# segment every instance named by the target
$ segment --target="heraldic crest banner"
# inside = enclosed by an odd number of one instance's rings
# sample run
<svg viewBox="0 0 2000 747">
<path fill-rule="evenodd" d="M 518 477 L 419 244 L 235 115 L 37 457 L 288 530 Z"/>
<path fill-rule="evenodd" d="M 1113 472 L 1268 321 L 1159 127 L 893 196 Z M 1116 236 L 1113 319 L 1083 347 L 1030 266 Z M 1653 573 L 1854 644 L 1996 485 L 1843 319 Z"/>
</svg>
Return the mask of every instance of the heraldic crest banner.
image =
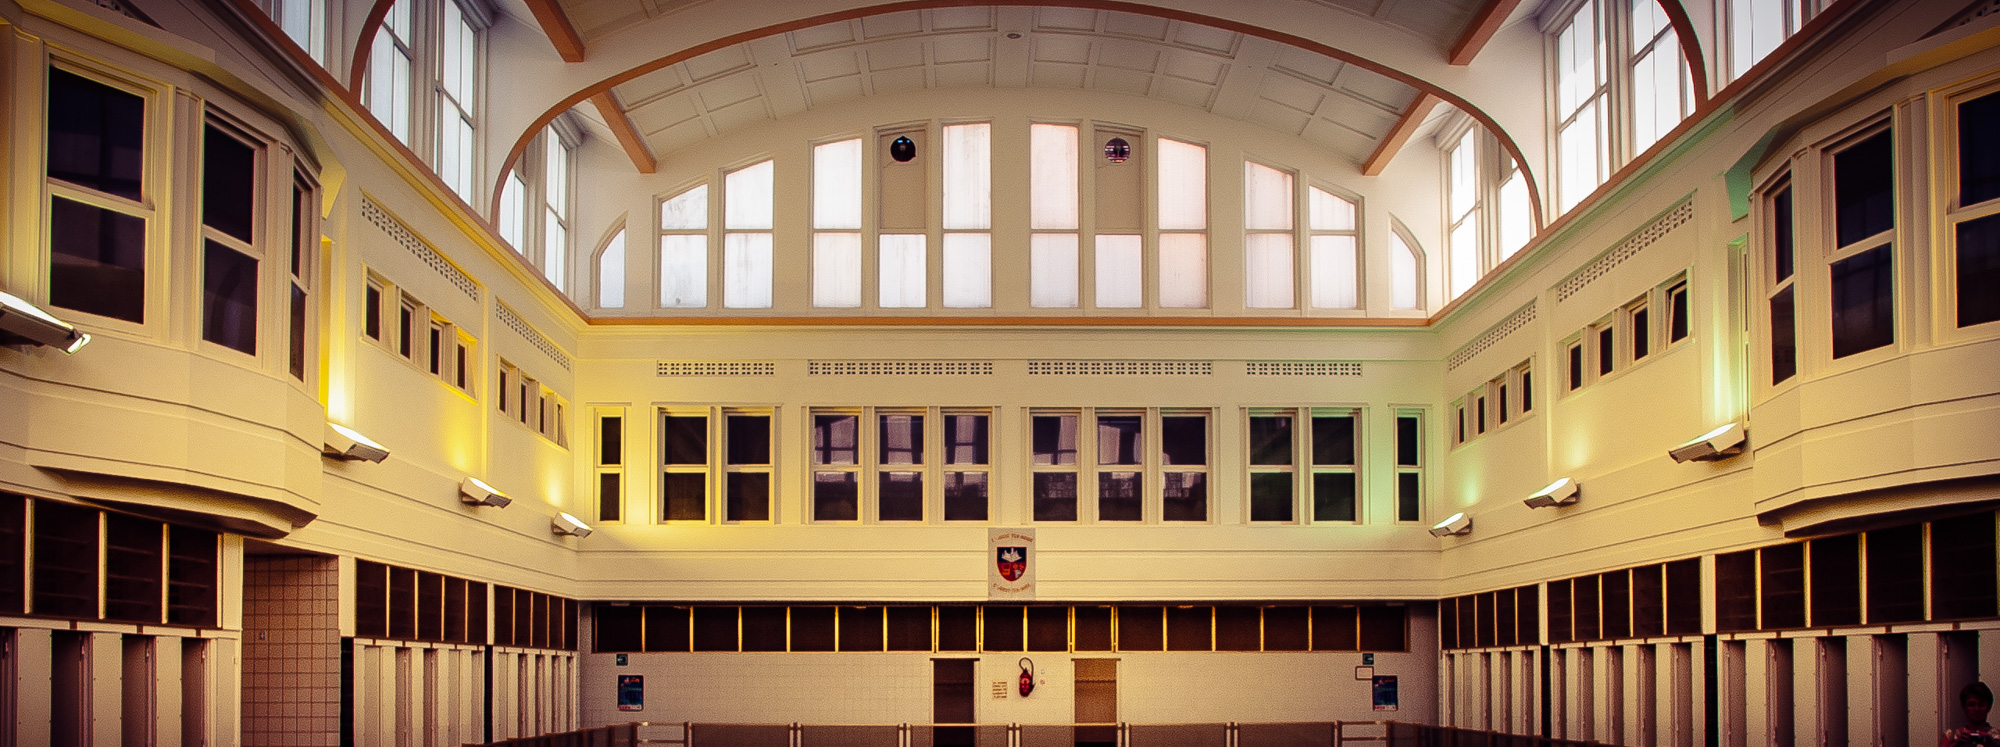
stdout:
<svg viewBox="0 0 2000 747">
<path fill-rule="evenodd" d="M 989 546 L 986 559 L 989 576 L 989 600 L 1033 600 L 1035 572 L 1034 529 L 997 529 L 989 529 Z"/>
</svg>

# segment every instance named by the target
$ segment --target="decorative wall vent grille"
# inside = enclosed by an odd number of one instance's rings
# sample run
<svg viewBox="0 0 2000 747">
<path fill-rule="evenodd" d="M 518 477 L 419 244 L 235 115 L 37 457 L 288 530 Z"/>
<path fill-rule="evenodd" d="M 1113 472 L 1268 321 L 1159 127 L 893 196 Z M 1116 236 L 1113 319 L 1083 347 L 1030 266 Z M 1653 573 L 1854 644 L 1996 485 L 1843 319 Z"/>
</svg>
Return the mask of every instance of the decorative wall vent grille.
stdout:
<svg viewBox="0 0 2000 747">
<path fill-rule="evenodd" d="M 504 324 L 515 331 L 565 370 L 571 370 L 572 364 L 570 356 L 563 352 L 552 342 L 532 327 L 507 305 L 496 300 L 496 314 Z"/>
<path fill-rule="evenodd" d="M 1692 202 L 1684 202 L 1616 246 L 1602 254 L 1563 281 L 1557 288 L 1557 302 L 1563 302 L 1620 264 L 1654 243 L 1676 228 L 1690 221 L 1693 216 Z"/>
<path fill-rule="evenodd" d="M 742 361 L 660 361 L 657 365 L 657 375 L 661 377 L 752 376 L 774 376 L 776 371 L 776 362 Z"/>
<path fill-rule="evenodd" d="M 970 375 L 993 375 L 993 365 L 992 361 L 912 360 L 856 360 L 852 361 L 808 361 L 808 375 Z"/>
<path fill-rule="evenodd" d="M 1358 361 L 1245 361 L 1245 375 L 1261 376 L 1362 376 L 1362 362 Z"/>
<path fill-rule="evenodd" d="M 1536 319 L 1538 305 L 1532 300 L 1511 315 L 1461 347 L 1447 359 L 1447 370 L 1454 370 L 1475 357 L 1502 339 Z"/>
<path fill-rule="evenodd" d="M 364 198 L 362 211 L 364 218 L 385 232 L 391 238 L 452 283 L 472 299 L 478 300 L 478 286 L 473 280 L 371 199 Z"/>
<path fill-rule="evenodd" d="M 1954 17 L 1928 34 L 1925 38 L 1956 28 L 1967 25 L 1987 16 L 2000 15 L 2000 0 L 1976 0 Z"/>
<path fill-rule="evenodd" d="M 1212 375 L 1213 363 L 1209 361 L 1092 361 L 1078 360 L 1031 361 L 1027 363 L 1029 375 Z"/>
</svg>

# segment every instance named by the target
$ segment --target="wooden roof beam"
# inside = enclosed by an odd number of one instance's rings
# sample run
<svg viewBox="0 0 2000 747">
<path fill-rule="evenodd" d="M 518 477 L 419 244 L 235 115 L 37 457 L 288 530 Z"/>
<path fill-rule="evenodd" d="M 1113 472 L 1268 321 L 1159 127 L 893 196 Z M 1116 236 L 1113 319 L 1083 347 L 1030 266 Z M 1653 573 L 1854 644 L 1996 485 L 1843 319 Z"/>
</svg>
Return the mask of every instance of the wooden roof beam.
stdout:
<svg viewBox="0 0 2000 747">
<path fill-rule="evenodd" d="M 565 62 L 583 62 L 586 57 L 585 45 L 578 32 L 556 0 L 525 0 L 542 29 Z"/>
<path fill-rule="evenodd" d="M 636 127 L 620 105 L 611 91 L 604 91 L 589 98 L 631 160 L 639 173 L 650 174 L 657 172 L 657 163 Z"/>
<path fill-rule="evenodd" d="M 1440 99 L 1429 93 L 1421 92 L 1408 106 L 1362 167 L 1362 173 L 1366 176 L 1377 176 L 1385 169 L 1387 164 L 1414 134 Z"/>
<path fill-rule="evenodd" d="M 1455 66 L 1468 65 L 1491 39 L 1519 4 L 1521 0 L 1488 0 L 1449 52 L 1448 63 Z"/>
</svg>

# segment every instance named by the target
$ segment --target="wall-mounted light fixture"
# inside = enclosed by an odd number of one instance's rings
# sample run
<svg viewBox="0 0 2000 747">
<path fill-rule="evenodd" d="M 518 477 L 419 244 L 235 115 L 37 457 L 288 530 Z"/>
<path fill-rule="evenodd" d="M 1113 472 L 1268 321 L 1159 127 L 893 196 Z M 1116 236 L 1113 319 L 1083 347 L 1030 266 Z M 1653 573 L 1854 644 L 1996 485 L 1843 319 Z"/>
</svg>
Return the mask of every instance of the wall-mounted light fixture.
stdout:
<svg viewBox="0 0 2000 747">
<path fill-rule="evenodd" d="M 1741 453 L 1747 438 L 1747 430 L 1737 423 L 1729 423 L 1680 445 L 1669 451 L 1669 455 L 1677 462 L 1684 462 L 1696 460 L 1716 460 Z"/>
<path fill-rule="evenodd" d="M 1440 537 L 1468 534 L 1472 526 L 1472 520 L 1462 512 L 1455 514 L 1436 524 L 1428 530 L 1433 536 Z"/>
<path fill-rule="evenodd" d="M 0 292 L 0 333 L 0 344 L 18 344 L 53 346 L 66 354 L 72 354 L 90 341 L 91 337 L 30 303 L 8 293 Z"/>
<path fill-rule="evenodd" d="M 559 512 L 552 520 L 552 531 L 559 536 L 571 536 L 582 538 L 591 534 L 592 529 L 574 516 L 564 512 Z"/>
<path fill-rule="evenodd" d="M 391 452 L 385 447 L 348 427 L 328 422 L 323 439 L 323 452 L 325 456 L 346 461 L 366 461 L 376 463 L 383 461 Z"/>
<path fill-rule="evenodd" d="M 476 506 L 489 506 L 497 508 L 504 508 L 511 503 L 511 499 L 477 478 L 467 476 L 459 487 L 460 499 L 463 503 Z"/>
<path fill-rule="evenodd" d="M 1536 492 L 1523 501 L 1530 508 L 1550 507 L 1574 503 L 1577 499 L 1580 485 L 1571 478 L 1565 477 Z"/>
</svg>

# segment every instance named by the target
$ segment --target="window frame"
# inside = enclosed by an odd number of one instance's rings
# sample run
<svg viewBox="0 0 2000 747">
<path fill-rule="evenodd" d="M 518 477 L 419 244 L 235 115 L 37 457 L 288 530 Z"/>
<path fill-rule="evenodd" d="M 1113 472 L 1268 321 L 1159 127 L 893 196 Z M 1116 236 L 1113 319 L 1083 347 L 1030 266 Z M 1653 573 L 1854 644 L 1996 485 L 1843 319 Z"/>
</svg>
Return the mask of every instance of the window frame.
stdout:
<svg viewBox="0 0 2000 747">
<path fill-rule="evenodd" d="M 1214 408 L 1192 407 L 1034 407 L 1025 409 L 1028 462 L 1021 470 L 1027 477 L 1028 522 L 1057 525 L 1137 526 L 1142 525 L 1192 526 L 1216 523 L 1218 507 L 1216 476 L 1220 467 L 1217 439 L 1219 424 Z M 1033 418 L 1071 416 L 1077 417 L 1075 466 L 1035 464 Z M 1034 519 L 1034 475 L 1047 473 L 1076 474 L 1076 516 L 1075 520 Z M 1203 418 L 1204 465 L 1165 465 L 1163 418 Z M 1139 461 L 1135 465 L 1100 462 L 1099 424 L 1106 417 L 1139 418 Z M 1203 477 L 1204 518 L 1196 520 L 1170 520 L 1165 518 L 1165 486 L 1167 473 L 1200 473 Z M 1106 473 L 1138 473 L 1140 512 L 1137 520 L 1107 520 L 1102 518 L 1101 476 Z"/>
<path fill-rule="evenodd" d="M 202 206 L 195 219 L 198 258 L 191 260 L 201 267 L 197 338 L 203 351 L 226 359 L 231 354 L 247 355 L 255 365 L 278 356 L 271 346 L 277 336 L 271 333 L 277 319 L 289 320 L 289 293 L 284 298 L 285 315 L 269 313 L 280 305 L 271 290 L 278 286 L 269 278 L 279 273 L 273 266 L 274 246 L 288 245 L 290 241 L 274 242 L 273 235 L 280 227 L 271 207 L 282 187 L 272 175 L 277 162 L 283 161 L 273 140 L 214 106 L 204 105 L 201 154 L 197 159 L 203 185 L 207 180 L 208 157 L 207 138 L 212 134 L 232 140 L 250 150 L 253 185 L 248 189 L 250 221 L 248 240 L 207 223 L 205 186 L 196 197 Z M 219 247 L 249 259 L 255 267 L 251 274 L 254 295 L 250 303 L 252 337 L 249 351 L 210 338 L 207 326 L 211 311 L 207 288 L 207 259 L 212 248 Z M 289 220 L 283 228 L 290 232 Z M 289 341 L 289 333 L 280 338 Z"/>
<path fill-rule="evenodd" d="M 1962 283 L 1958 268 L 1958 228 L 1965 224 L 1982 219 L 1999 220 L 1992 217 L 2000 214 L 2000 196 L 1969 205 L 1962 204 L 1963 194 L 1960 151 L 1961 131 L 1960 113 L 1962 104 L 1977 99 L 2000 95 L 2000 76 L 1988 75 L 1959 86 L 1936 92 L 1931 96 L 1933 120 L 1943 124 L 1944 141 L 1929 149 L 1938 160 L 1932 172 L 1943 176 L 1952 197 L 1939 203 L 1940 232 L 1932 241 L 1941 246 L 1949 243 L 1952 251 L 1940 257 L 1939 266 L 1941 292 L 1934 310 L 1934 334 L 1938 339 L 1952 342 L 1990 339 L 2000 335 L 2000 322 L 1988 321 L 1962 327 L 1957 316 Z"/>
<path fill-rule="evenodd" d="M 820 464 L 815 456 L 808 456 L 802 490 L 810 523 L 834 525 L 982 525 L 996 522 L 996 485 L 995 450 L 996 408 L 972 406 L 809 406 L 805 422 L 808 450 L 817 448 L 812 433 L 820 416 L 856 418 L 856 456 L 853 464 Z M 984 463 L 947 463 L 946 417 L 984 417 L 987 423 L 986 459 Z M 884 472 L 916 472 L 922 481 L 921 516 L 913 519 L 888 519 L 882 517 L 881 490 Z M 823 472 L 855 474 L 856 514 L 855 519 L 828 519 L 819 517 L 814 474 Z M 948 501 L 946 479 L 950 474 L 977 473 L 985 475 L 985 519 L 947 519 Z M 917 445 L 918 463 L 891 463 L 884 458 L 885 448 L 881 438 L 885 417 L 910 416 L 921 418 L 921 443 Z"/>
<path fill-rule="evenodd" d="M 478 340 L 470 332 L 371 268 L 364 268 L 363 299 L 357 305 L 362 315 L 359 336 L 364 343 L 377 348 L 444 386 L 474 401 L 478 400 L 479 366 L 482 362 Z M 367 319 L 371 311 L 378 315 L 380 337 L 368 336 Z M 406 329 L 401 320 L 406 311 L 411 324 Z M 433 371 L 430 360 L 435 355 L 440 366 Z M 510 412 L 504 400 L 498 403 L 503 411 Z M 500 364 L 512 370 L 512 365 L 501 359 Z M 374 304 L 367 301 L 370 295 L 376 296 Z M 403 353 L 405 342 L 410 352 Z"/>
<path fill-rule="evenodd" d="M 53 302 L 54 284 L 52 277 L 55 249 L 51 230 L 39 232 L 42 262 L 36 277 L 39 300 L 63 312 L 66 319 L 86 325 L 97 331 L 112 331 L 143 338 L 147 328 L 168 317 L 166 266 L 170 255 L 162 222 L 168 219 L 157 203 L 166 190 L 162 183 L 178 161 L 167 121 L 178 105 L 166 95 L 167 85 L 53 53 L 39 66 L 42 115 L 37 136 L 43 152 L 35 155 L 42 163 L 38 181 L 44 194 L 38 205 L 44 226 L 51 226 L 55 200 L 59 198 L 91 208 L 141 220 L 144 226 L 139 248 L 142 300 L 137 321 L 59 305 Z M 48 127 L 50 76 L 56 70 L 141 99 L 139 198 L 135 199 L 58 179 L 47 171 Z"/>
<path fill-rule="evenodd" d="M 1242 408 L 1243 437 L 1240 451 L 1245 483 L 1241 522 L 1250 526 L 1348 526 L 1369 523 L 1370 513 L 1367 501 L 1368 489 L 1367 408 L 1350 405 L 1309 405 L 1280 407 L 1254 406 Z M 1254 419 L 1284 417 L 1291 419 L 1290 460 L 1287 464 L 1256 464 L 1250 426 Z M 1256 519 L 1249 486 L 1258 474 L 1287 474 L 1292 476 L 1290 495 L 1290 517 L 1283 519 Z M 1351 427 L 1352 461 L 1344 464 L 1335 462 L 1322 464 L 1315 461 L 1314 421 L 1321 418 L 1349 418 Z M 1318 517 L 1314 479 L 1319 474 L 1345 474 L 1353 476 L 1353 519 L 1344 519 Z"/>
<path fill-rule="evenodd" d="M 1796 272 L 1815 271 L 1824 294 L 1814 303 L 1813 311 L 1824 310 L 1826 314 L 1816 333 L 1823 333 L 1825 370 L 1842 370 L 1852 366 L 1865 365 L 1895 356 L 1910 344 L 1910 313 L 1903 286 L 1909 269 L 1902 256 L 1909 248 L 1911 225 L 1905 197 L 1893 184 L 1888 191 L 1892 225 L 1885 230 L 1845 245 L 1839 245 L 1836 158 L 1882 133 L 1888 135 L 1891 178 L 1901 179 L 1907 163 L 1905 155 L 1913 128 L 1889 112 L 1871 116 L 1812 147 L 1810 157 L 1818 162 L 1817 194 L 1812 201 L 1818 213 L 1817 232 L 1810 237 L 1812 263 L 1800 263 Z M 1833 297 L 1832 273 L 1837 265 L 1878 249 L 1886 249 L 1889 265 L 1889 340 L 1882 345 L 1837 356 L 1834 350 Z M 1800 201 L 1794 196 L 1795 212 Z"/>
<path fill-rule="evenodd" d="M 1603 186 L 1618 169 L 1657 145 L 1694 111 L 1693 77 L 1670 18 L 1647 40 L 1634 39 L 1635 6 L 1651 0 L 1571 0 L 1559 6 L 1561 12 L 1544 16 L 1551 21 L 1544 26 L 1547 64 L 1546 81 L 1549 88 L 1549 133 L 1552 188 L 1557 215 L 1568 212 Z M 1657 133 L 1662 138 L 1641 148 L 1638 143 L 1637 106 L 1639 87 L 1635 68 L 1642 58 L 1662 53 L 1661 44 L 1672 41 L 1681 113 L 1676 122 Z M 1591 41 L 1596 84 L 1570 111 L 1562 111 L 1562 36 L 1570 30 L 1587 4 L 1591 6 L 1593 30 Z M 1586 188 L 1564 185 L 1568 168 L 1563 157 L 1563 135 L 1595 101 L 1596 158 L 1594 182 Z"/>
<path fill-rule="evenodd" d="M 651 460 L 656 478 L 651 493 L 653 507 L 651 517 L 654 524 L 769 525 L 779 522 L 777 496 L 780 488 L 777 482 L 783 457 L 780 451 L 780 408 L 774 405 L 722 405 L 675 403 L 657 403 L 651 409 L 656 448 Z M 731 415 L 767 418 L 766 448 L 771 461 L 767 464 L 733 464 L 729 462 L 728 419 Z M 665 417 L 703 417 L 704 462 L 700 464 L 665 464 Z M 746 473 L 767 474 L 766 519 L 733 519 L 729 514 L 728 475 Z M 703 476 L 702 516 L 697 519 L 670 519 L 664 485 L 665 474 L 699 474 Z"/>
</svg>

